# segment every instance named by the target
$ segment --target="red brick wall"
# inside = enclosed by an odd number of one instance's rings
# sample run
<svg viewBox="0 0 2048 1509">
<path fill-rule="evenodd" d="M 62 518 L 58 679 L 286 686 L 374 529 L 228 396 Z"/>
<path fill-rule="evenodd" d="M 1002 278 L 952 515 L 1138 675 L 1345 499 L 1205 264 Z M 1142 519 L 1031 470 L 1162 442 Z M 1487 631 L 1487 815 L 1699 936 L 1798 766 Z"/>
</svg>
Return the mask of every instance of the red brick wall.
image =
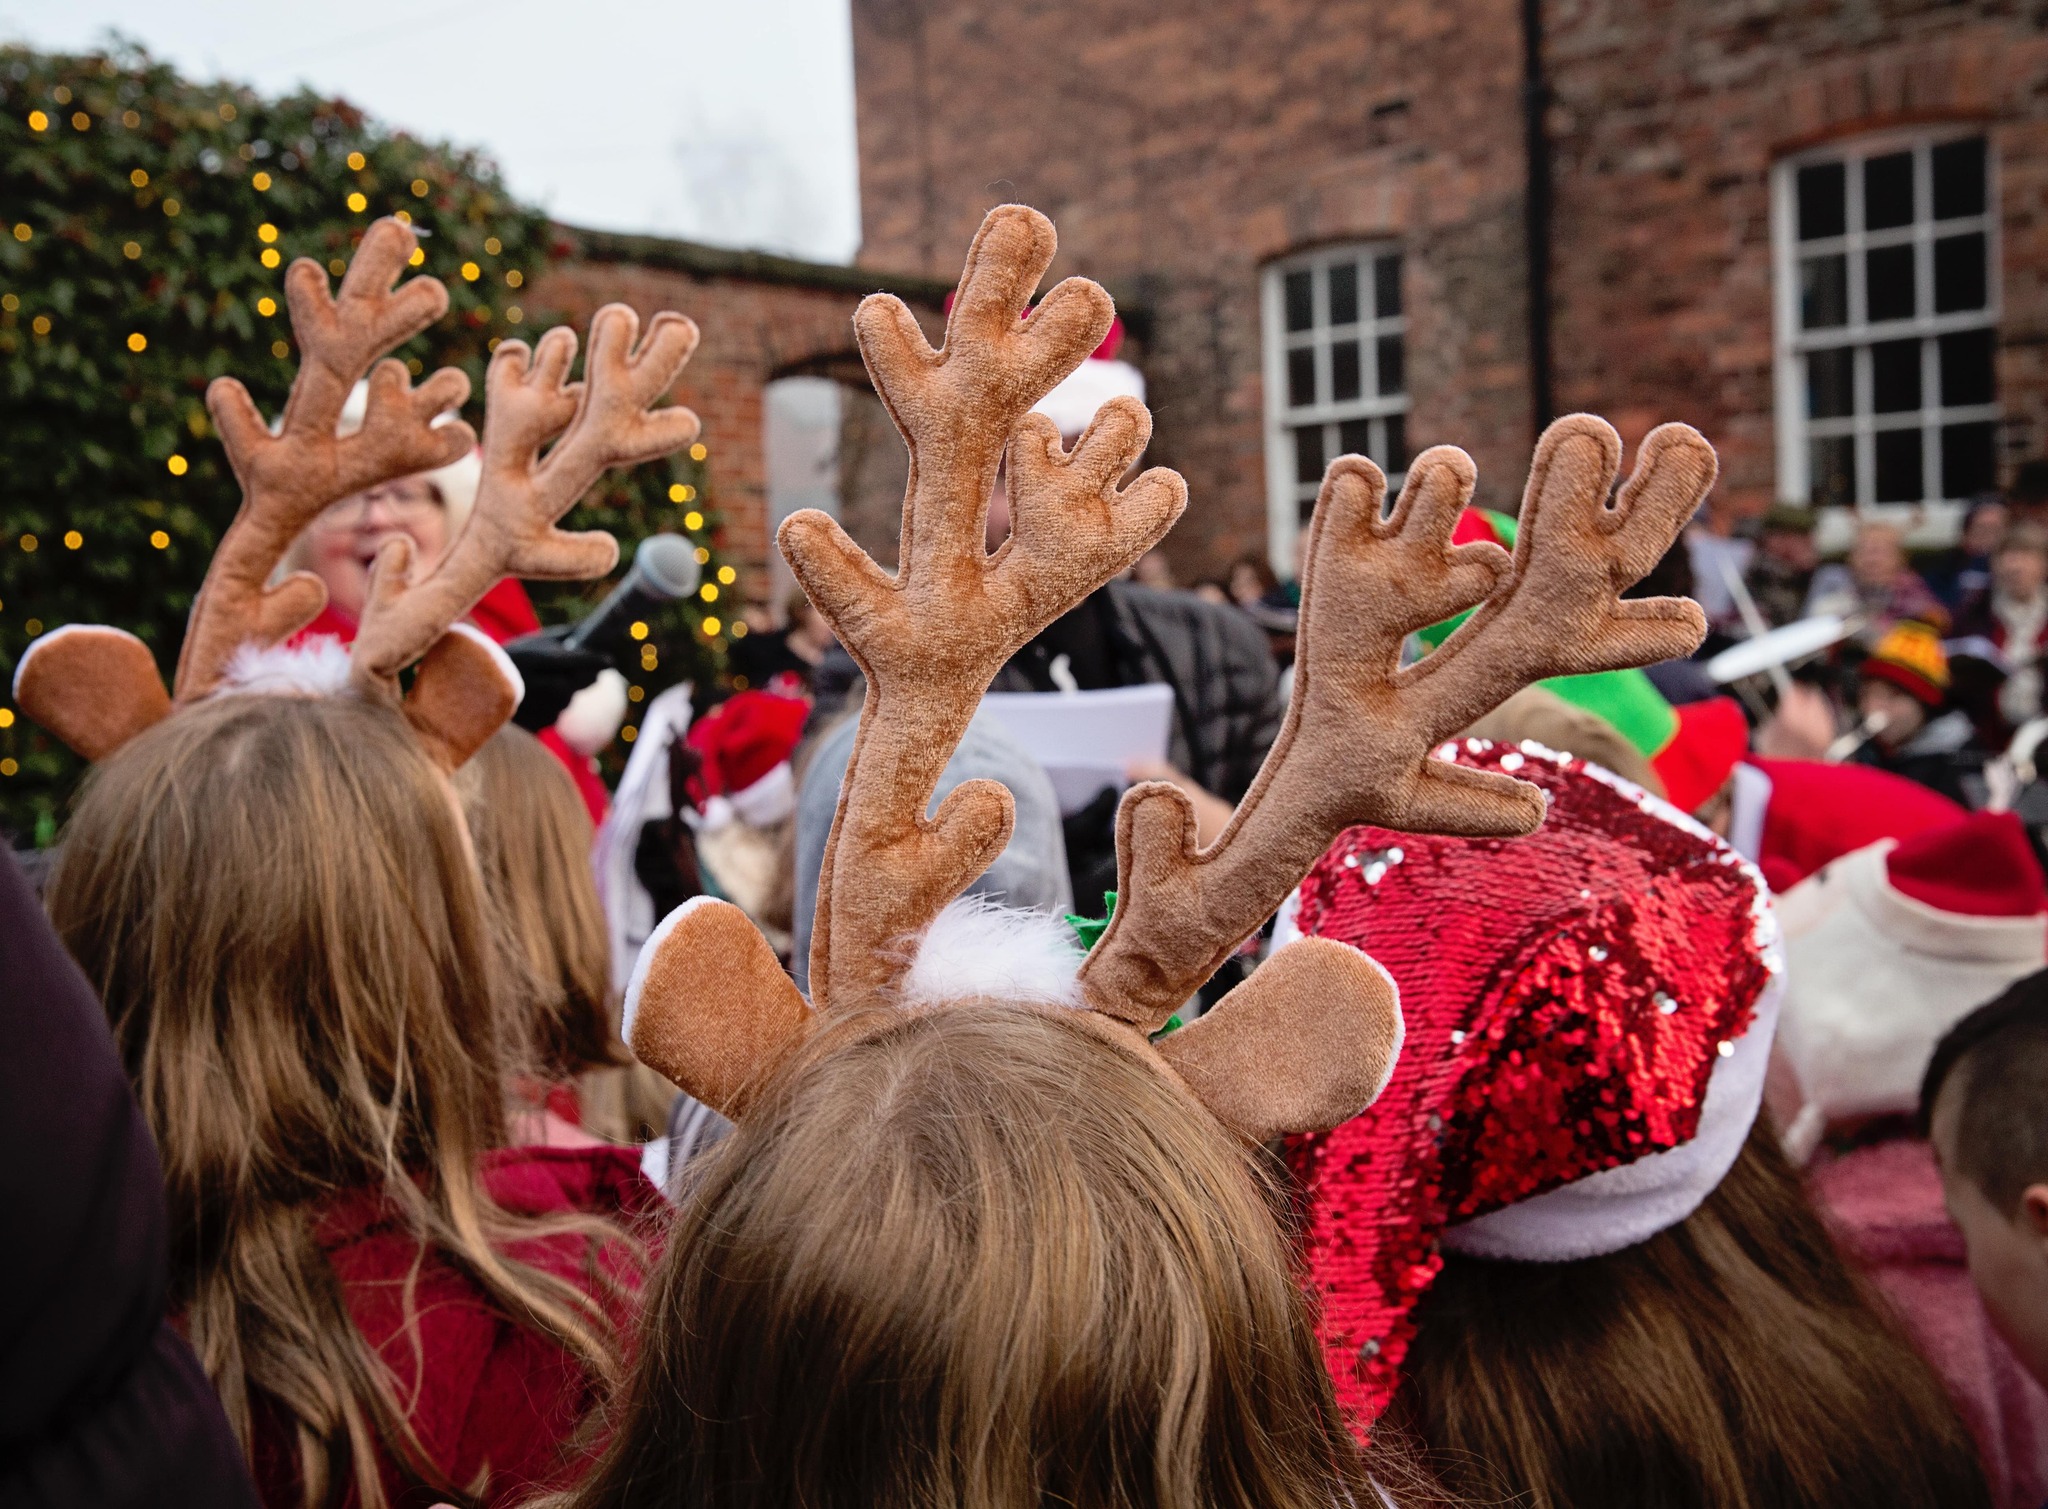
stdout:
<svg viewBox="0 0 2048 1509">
<path fill-rule="evenodd" d="M 1998 168 L 2003 220 L 2003 312 L 1998 373 L 2008 457 L 2041 454 L 2048 397 L 2048 36 L 2037 8 L 1987 3 L 1756 6 L 1739 0 L 1646 4 L 1639 0 L 1553 0 L 1548 61 L 1554 91 L 1556 376 L 1558 404 L 1607 412 L 1631 442 L 1660 418 L 1684 418 L 1704 429 L 1720 450 L 1726 498 L 1754 510 L 1775 498 L 1769 176 L 1779 156 L 1837 137 L 1902 125 L 1954 121 L 1986 122 Z"/>
<path fill-rule="evenodd" d="M 1149 327 L 1131 353 L 1147 373 L 1157 428 L 1150 459 L 1185 472 L 1192 506 L 1167 544 L 1183 574 L 1214 570 L 1240 551 L 1265 549 L 1264 426 L 1258 315 L 1260 266 L 1272 257 L 1323 241 L 1388 236 L 1406 249 L 1411 445 L 1454 440 L 1475 453 L 1485 497 L 1498 504 L 1514 497 L 1530 443 L 1522 279 L 1518 8 L 1510 0 L 1269 0 L 1256 8 L 1213 0 L 1142 9 L 1055 2 L 992 8 L 960 0 L 853 0 L 865 260 L 950 274 L 987 207 L 1018 198 L 1052 215 L 1062 239 L 1055 275 L 1086 273 L 1145 306 Z"/>
<path fill-rule="evenodd" d="M 1146 307 L 1151 321 L 1131 353 L 1149 375 L 1158 430 L 1151 458 L 1185 471 L 1194 501 L 1170 544 L 1184 575 L 1263 544 L 1265 504 L 1258 287 L 1264 261 L 1324 241 L 1392 237 L 1405 249 L 1411 448 L 1452 441 L 1476 456 L 1483 503 L 1513 504 L 1532 444 L 1526 330 L 1520 20 L 1514 0 L 1191 0 L 1177 7 L 1110 7 L 1059 0 L 992 7 L 965 0 L 853 0 L 865 260 L 950 276 L 982 212 L 1016 198 L 1052 214 L 1063 239 L 1055 274 L 1085 272 Z M 2048 371 L 2048 45 L 2038 7 L 1910 0 L 1759 6 L 1743 0 L 1546 0 L 1557 216 L 1552 242 L 1556 405 L 1606 412 L 1631 440 L 1668 417 L 1698 423 L 1723 451 L 1727 497 L 1757 507 L 1774 495 L 1768 177 L 1775 157 L 1829 136 L 1916 120 L 1986 120 L 1998 158 L 2004 218 L 2001 400 L 2011 418 L 2010 452 L 2042 450 Z"/>
</svg>

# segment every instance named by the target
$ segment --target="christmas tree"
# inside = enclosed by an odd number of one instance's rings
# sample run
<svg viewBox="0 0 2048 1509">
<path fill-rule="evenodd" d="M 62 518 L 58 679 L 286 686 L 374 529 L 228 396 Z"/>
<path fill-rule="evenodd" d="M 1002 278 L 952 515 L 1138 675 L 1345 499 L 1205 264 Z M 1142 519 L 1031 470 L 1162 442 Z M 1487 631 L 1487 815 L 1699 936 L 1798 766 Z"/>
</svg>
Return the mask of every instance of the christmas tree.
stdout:
<svg viewBox="0 0 2048 1509">
<path fill-rule="evenodd" d="M 506 192 L 493 164 L 473 152 L 388 130 L 347 103 L 306 92 L 272 101 L 238 85 L 191 83 L 138 50 L 65 57 L 12 48 L 0 50 L 0 427 L 10 486 L 0 498 L 0 671 L 7 674 L 33 638 L 69 622 L 109 622 L 139 634 L 171 675 L 190 603 L 240 496 L 203 404 L 208 381 L 227 372 L 242 378 L 266 413 L 280 410 L 297 364 L 280 282 L 292 259 L 310 255 L 338 276 L 363 230 L 381 214 L 408 220 L 422 236 L 416 264 L 449 286 L 449 315 L 397 353 L 415 374 L 449 364 L 469 371 L 475 396 L 464 417 L 480 425 L 483 366 L 501 339 L 535 337 L 550 321 L 524 300 L 551 262 L 571 251 L 566 235 Z M 641 699 L 673 680 L 714 678 L 730 623 L 720 620 L 732 575 L 713 558 L 704 448 L 671 463 L 610 476 L 564 525 L 612 528 L 628 556 L 642 536 L 665 528 L 694 534 L 712 595 L 677 605 L 648 626 L 634 678 Z M 49 842 L 80 767 L 67 750 L 0 704 L 0 824 L 14 841 Z M 602 593 L 602 583 L 535 591 L 544 622 L 574 617 Z"/>
</svg>

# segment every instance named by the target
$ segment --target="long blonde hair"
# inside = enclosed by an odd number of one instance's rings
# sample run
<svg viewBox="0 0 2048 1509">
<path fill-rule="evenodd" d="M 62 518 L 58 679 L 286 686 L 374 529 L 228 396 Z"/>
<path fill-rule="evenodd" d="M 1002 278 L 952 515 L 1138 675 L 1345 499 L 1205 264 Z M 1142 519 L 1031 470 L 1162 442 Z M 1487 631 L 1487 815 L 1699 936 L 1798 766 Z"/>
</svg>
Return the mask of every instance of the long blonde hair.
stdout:
<svg viewBox="0 0 2048 1509">
<path fill-rule="evenodd" d="M 519 1219 L 496 1206 L 479 1183 L 479 1157 L 502 1138 L 501 1057 L 485 906 L 454 798 L 396 713 L 354 700 L 237 696 L 206 702 L 161 722 L 95 770 L 83 788 L 49 893 L 49 912 L 69 948 L 99 989 L 162 1156 L 172 1228 L 172 1300 L 246 1450 L 254 1394 L 276 1402 L 293 1425 L 306 1504 L 318 1504 L 351 1475 L 364 1505 L 382 1503 L 375 1447 L 380 1443 L 404 1474 L 445 1494 L 463 1492 L 423 1456 L 385 1365 L 354 1326 L 312 1218 L 332 1195 L 368 1189 L 388 1200 L 422 1242 L 444 1252 L 514 1319 L 554 1336 L 600 1380 L 619 1371 L 620 1348 L 602 1304 L 598 1248 L 627 1239 L 595 1218 Z M 589 1237 L 590 1291 L 502 1256 L 507 1242 L 569 1230 Z"/>
<path fill-rule="evenodd" d="M 567 771 L 530 732 L 509 725 L 488 741 L 454 778 L 487 892 L 510 942 L 524 955 L 531 1017 L 525 1032 L 538 1072 L 558 1080 L 625 1061 L 609 1012 L 610 974 L 608 934 L 589 864 L 595 829 Z"/>
<path fill-rule="evenodd" d="M 1243 1147 L 1138 1050 L 1111 1048 L 1074 1016 L 969 1001 L 937 1012 L 854 1015 L 825 1026 L 707 1163 L 681 1209 L 645 1313 L 639 1358 L 610 1451 L 583 1487 L 559 1501 L 579 1509 L 753 1509 L 797 1504 L 812 1509 L 1035 1509 L 1040 1504 L 1308 1509 L 1377 1502 L 1322 1365 L 1297 1272 L 1275 1219 L 1281 1199 L 1258 1150 Z"/>
<path fill-rule="evenodd" d="M 534 735 L 510 724 L 486 743 L 454 777 L 497 928 L 513 959 L 503 990 L 514 1035 L 514 1065 L 550 1084 L 576 1080 L 584 1129 L 618 1141 L 638 1141 L 664 1132 L 674 1088 L 625 1053 L 611 980 L 610 939 L 590 860 L 595 831 L 577 786 L 561 763 Z"/>
</svg>

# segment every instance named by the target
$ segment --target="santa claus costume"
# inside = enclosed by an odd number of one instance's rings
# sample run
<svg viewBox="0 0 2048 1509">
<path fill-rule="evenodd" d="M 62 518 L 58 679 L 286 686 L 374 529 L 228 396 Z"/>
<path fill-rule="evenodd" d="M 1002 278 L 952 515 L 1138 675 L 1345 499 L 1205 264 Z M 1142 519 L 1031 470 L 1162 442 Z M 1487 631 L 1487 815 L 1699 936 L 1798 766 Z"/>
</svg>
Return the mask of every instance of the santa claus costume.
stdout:
<svg viewBox="0 0 2048 1509">
<path fill-rule="evenodd" d="M 1792 1156 L 1809 1164 L 1809 1187 L 1842 1241 L 1891 1301 L 1922 1351 L 1937 1366 L 1980 1446 L 1998 1503 L 2028 1509 L 2048 1498 L 2048 1398 L 1995 1334 L 1967 1271 L 1962 1237 L 1948 1217 L 1932 1152 L 1912 1124 L 1921 1082 L 1939 1038 L 1968 1012 L 2048 962 L 2048 893 L 2017 818 L 1984 812 L 1902 841 L 1881 840 L 1836 860 L 1780 898 L 1789 976 L 1769 1094 Z"/>
</svg>

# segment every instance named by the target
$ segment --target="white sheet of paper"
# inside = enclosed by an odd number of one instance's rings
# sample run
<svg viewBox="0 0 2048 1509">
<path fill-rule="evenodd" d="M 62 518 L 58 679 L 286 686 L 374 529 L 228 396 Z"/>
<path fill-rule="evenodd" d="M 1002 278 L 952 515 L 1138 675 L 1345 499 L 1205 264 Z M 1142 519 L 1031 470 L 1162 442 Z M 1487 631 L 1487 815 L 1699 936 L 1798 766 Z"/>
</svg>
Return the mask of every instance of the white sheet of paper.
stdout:
<svg viewBox="0 0 2048 1509">
<path fill-rule="evenodd" d="M 981 704 L 1046 769 L 1064 814 L 1079 809 L 1106 786 L 1120 790 L 1127 785 L 1126 766 L 1135 761 L 1167 758 L 1173 703 L 1171 688 L 1161 682 L 1126 687 L 1068 693 L 988 693 Z"/>
</svg>

